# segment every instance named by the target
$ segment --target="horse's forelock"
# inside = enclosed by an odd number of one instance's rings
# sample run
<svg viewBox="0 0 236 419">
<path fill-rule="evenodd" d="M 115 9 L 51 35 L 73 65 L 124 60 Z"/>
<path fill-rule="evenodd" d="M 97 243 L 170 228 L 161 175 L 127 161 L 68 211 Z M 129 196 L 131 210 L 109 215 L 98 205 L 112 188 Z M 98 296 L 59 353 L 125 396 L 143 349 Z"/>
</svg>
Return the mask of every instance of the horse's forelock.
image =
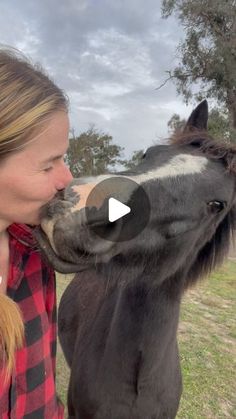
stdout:
<svg viewBox="0 0 236 419">
<path fill-rule="evenodd" d="M 217 160 L 222 160 L 225 166 L 229 172 L 236 174 L 236 145 L 224 142 L 219 141 L 214 139 L 205 131 L 200 131 L 196 130 L 195 132 L 191 131 L 182 133 L 177 133 L 170 139 L 170 143 L 179 146 L 185 146 L 187 145 L 192 146 L 199 150 L 202 154 L 206 155 L 206 157 Z"/>
</svg>

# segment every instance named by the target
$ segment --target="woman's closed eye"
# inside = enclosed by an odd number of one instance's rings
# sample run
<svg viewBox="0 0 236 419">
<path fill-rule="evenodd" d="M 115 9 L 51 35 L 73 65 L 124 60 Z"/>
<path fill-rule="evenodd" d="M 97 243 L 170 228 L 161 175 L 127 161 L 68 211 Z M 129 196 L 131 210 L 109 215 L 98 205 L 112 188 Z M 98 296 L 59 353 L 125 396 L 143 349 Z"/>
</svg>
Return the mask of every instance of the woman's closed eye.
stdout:
<svg viewBox="0 0 236 419">
<path fill-rule="evenodd" d="M 50 172 L 53 168 L 53 166 L 49 166 L 45 168 L 42 170 L 45 172 Z"/>
<path fill-rule="evenodd" d="M 65 155 L 61 156 L 59 156 L 53 159 L 53 161 L 48 163 L 49 164 L 45 167 L 43 169 L 44 172 L 50 172 L 55 167 L 55 163 L 61 163 L 65 164 Z"/>
</svg>

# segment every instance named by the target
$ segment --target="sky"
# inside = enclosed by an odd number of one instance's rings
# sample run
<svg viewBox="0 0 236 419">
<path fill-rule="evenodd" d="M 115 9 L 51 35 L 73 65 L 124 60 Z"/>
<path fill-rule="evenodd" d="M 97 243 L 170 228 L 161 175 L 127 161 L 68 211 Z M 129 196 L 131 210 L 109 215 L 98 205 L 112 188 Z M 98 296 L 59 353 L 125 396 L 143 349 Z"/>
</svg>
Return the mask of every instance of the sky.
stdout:
<svg viewBox="0 0 236 419">
<path fill-rule="evenodd" d="M 161 18 L 161 0 L 44 0 L 38 1 L 0 0 L 0 42 L 20 49 L 24 54 L 42 65 L 50 76 L 67 94 L 70 100 L 70 125 L 77 136 L 94 124 L 97 129 L 112 136 L 114 143 L 124 147 L 123 157 L 130 157 L 134 150 L 145 149 L 155 143 L 164 141 L 169 135 L 167 123 L 173 114 L 177 113 L 184 118 L 188 117 L 194 104 L 185 105 L 182 97 L 177 95 L 174 83 L 168 82 L 162 89 L 157 89 L 167 77 L 166 71 L 173 69 L 178 62 L 176 49 L 184 34 L 177 21 L 172 17 L 166 20 Z"/>
</svg>

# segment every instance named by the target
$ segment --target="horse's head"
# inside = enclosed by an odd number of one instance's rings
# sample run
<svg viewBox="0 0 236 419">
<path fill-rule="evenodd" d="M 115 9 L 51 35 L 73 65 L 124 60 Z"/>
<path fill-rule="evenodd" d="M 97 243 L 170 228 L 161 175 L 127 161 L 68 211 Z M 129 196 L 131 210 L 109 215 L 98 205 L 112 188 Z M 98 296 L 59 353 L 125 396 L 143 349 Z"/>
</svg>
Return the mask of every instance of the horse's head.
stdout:
<svg viewBox="0 0 236 419">
<path fill-rule="evenodd" d="M 163 260 L 167 263 L 165 269 L 171 269 L 172 273 L 187 266 L 193 278 L 206 271 L 222 259 L 229 244 L 231 231 L 234 226 L 236 151 L 234 147 L 218 143 L 209 137 L 206 132 L 208 115 L 207 102 L 203 101 L 192 113 L 183 132 L 167 145 L 156 145 L 149 148 L 143 156 L 142 160 L 132 171 L 125 171 L 115 174 L 84 179 L 74 179 L 70 185 L 42 210 L 42 227 L 46 236 L 40 234 L 38 238 L 56 269 L 66 272 L 80 270 L 95 263 L 113 261 L 122 264 L 126 263 L 143 264 L 143 268 L 159 270 Z M 145 193 L 150 207 L 149 219 L 142 231 L 137 235 L 126 240 L 119 241 L 121 230 L 129 229 L 128 216 L 111 224 L 107 218 L 107 213 L 103 204 L 112 191 L 104 189 L 100 208 L 91 208 L 88 197 L 94 187 L 105 178 L 118 176 L 127 178 L 133 181 L 128 188 L 120 188 L 121 201 L 132 208 L 132 202 L 137 194 L 135 217 L 141 221 L 145 209 L 143 201 L 137 199 L 140 186 Z M 107 233 L 106 239 L 94 233 L 94 226 L 101 228 Z M 88 222 L 86 210 L 91 210 Z"/>
</svg>

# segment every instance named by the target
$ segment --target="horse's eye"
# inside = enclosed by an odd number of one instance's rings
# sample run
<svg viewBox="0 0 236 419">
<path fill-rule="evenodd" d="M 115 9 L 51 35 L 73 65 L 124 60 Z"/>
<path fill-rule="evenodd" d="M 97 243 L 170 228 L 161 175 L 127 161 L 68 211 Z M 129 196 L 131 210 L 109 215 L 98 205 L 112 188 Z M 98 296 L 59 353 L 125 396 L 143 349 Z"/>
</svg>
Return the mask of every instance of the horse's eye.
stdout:
<svg viewBox="0 0 236 419">
<path fill-rule="evenodd" d="M 142 159 L 144 159 L 146 156 L 146 152 L 142 155 Z"/>
<path fill-rule="evenodd" d="M 225 207 L 226 206 L 226 202 L 220 201 L 211 201 L 207 204 L 209 209 L 212 213 L 218 213 L 222 211 Z"/>
</svg>

